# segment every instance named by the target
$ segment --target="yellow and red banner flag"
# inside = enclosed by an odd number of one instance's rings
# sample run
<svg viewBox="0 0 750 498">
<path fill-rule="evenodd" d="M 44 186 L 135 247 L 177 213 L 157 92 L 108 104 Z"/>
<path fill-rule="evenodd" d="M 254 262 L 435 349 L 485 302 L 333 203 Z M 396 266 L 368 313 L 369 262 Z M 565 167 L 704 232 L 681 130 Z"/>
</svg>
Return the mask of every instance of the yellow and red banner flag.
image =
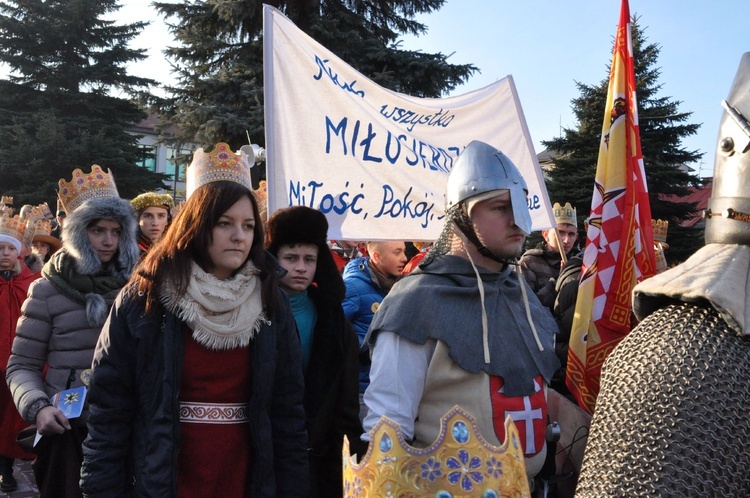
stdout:
<svg viewBox="0 0 750 498">
<path fill-rule="evenodd" d="M 615 42 L 592 201 L 583 260 L 583 265 L 570 340 L 566 383 L 581 407 L 589 413 L 593 413 L 598 392 L 602 364 L 607 356 L 631 329 L 631 293 L 636 283 L 655 274 L 655 262 L 650 207 L 640 142 L 629 7 L 627 0 L 623 0 Z"/>
</svg>

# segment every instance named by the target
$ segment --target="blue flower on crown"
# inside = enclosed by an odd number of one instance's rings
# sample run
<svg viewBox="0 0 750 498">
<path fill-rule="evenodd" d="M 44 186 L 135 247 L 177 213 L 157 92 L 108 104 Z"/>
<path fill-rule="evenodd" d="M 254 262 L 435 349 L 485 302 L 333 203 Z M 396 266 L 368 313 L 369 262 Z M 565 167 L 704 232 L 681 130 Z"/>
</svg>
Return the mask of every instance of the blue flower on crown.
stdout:
<svg viewBox="0 0 750 498">
<path fill-rule="evenodd" d="M 462 449 L 458 451 L 458 459 L 451 457 L 446 460 L 446 466 L 450 469 L 455 469 L 455 471 L 449 473 L 447 478 L 450 483 L 454 485 L 460 483 L 462 489 L 467 492 L 473 489 L 473 481 L 479 484 L 483 482 L 484 477 L 483 473 L 477 470 L 481 468 L 482 462 L 479 457 L 471 457 L 468 451 Z"/>
</svg>

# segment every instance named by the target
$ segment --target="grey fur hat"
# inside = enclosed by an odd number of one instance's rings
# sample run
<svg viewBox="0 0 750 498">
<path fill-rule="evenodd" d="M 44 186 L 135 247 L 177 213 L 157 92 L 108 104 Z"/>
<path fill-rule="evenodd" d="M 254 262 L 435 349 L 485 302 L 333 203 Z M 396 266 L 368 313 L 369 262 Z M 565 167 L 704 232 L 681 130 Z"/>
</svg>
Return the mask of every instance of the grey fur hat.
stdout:
<svg viewBox="0 0 750 498">
<path fill-rule="evenodd" d="M 139 251 L 137 239 L 137 219 L 134 210 L 128 201 L 117 197 L 90 198 L 77 208 L 67 217 L 62 230 L 62 236 L 63 250 L 75 260 L 75 269 L 83 275 L 96 275 L 102 271 L 101 261 L 89 241 L 87 231 L 88 225 L 97 220 L 106 219 L 118 222 L 122 227 L 116 260 L 110 271 L 113 276 L 128 280 L 132 270 L 139 260 Z"/>
</svg>

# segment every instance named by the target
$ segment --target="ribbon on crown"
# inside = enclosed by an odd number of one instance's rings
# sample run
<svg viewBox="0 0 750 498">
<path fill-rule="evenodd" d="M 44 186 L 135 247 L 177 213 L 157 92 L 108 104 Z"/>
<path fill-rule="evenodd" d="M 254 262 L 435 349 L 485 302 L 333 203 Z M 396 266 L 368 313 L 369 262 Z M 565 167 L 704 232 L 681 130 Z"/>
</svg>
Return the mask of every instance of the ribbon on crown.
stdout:
<svg viewBox="0 0 750 498">
<path fill-rule="evenodd" d="M 343 458 L 344 497 L 359 498 L 381 496 L 412 496 L 451 497 L 465 496 L 488 497 L 530 497 L 530 493 L 523 452 L 515 425 L 510 417 L 505 420 L 506 440 L 502 446 L 494 446 L 482 438 L 476 426 L 475 418 L 458 406 L 454 407 L 441 418 L 441 431 L 436 441 L 428 448 L 415 448 L 407 444 L 403 438 L 399 425 L 386 417 L 382 417 L 369 432 L 371 442 L 367 452 L 358 465 L 350 453 L 348 439 L 344 439 Z"/>
<path fill-rule="evenodd" d="M 223 181 L 231 181 L 245 186 L 248 190 L 252 190 L 250 168 L 247 154 L 241 150 L 237 154 L 233 152 L 228 144 L 222 142 L 217 144 L 210 153 L 205 152 L 202 147 L 195 152 L 192 162 L 187 169 L 186 186 L 186 197 L 189 198 L 195 190 L 201 186 L 212 182 Z"/>
<path fill-rule="evenodd" d="M 90 173 L 85 173 L 80 169 L 74 169 L 71 181 L 67 182 L 63 179 L 59 180 L 58 197 L 66 214 L 68 216 L 83 203 L 88 200 L 93 198 L 112 197 L 120 197 L 111 170 L 104 172 L 101 167 L 97 165 L 92 165 Z"/>
</svg>

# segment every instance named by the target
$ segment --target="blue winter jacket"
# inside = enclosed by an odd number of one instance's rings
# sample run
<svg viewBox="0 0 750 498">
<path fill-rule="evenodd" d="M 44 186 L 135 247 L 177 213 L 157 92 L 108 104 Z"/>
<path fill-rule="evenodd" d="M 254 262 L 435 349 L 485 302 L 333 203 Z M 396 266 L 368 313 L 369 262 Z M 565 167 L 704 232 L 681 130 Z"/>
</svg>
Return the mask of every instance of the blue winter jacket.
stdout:
<svg viewBox="0 0 750 498">
<path fill-rule="evenodd" d="M 387 293 L 379 285 L 376 278 L 372 273 L 368 265 L 369 257 L 361 257 L 350 261 L 345 267 L 343 273 L 343 278 L 346 285 L 346 295 L 342 305 L 346 316 L 352 324 L 358 336 L 360 345 L 359 389 L 362 394 L 369 384 L 370 361 L 368 348 L 364 341 L 367 332 L 375 312 Z"/>
</svg>

